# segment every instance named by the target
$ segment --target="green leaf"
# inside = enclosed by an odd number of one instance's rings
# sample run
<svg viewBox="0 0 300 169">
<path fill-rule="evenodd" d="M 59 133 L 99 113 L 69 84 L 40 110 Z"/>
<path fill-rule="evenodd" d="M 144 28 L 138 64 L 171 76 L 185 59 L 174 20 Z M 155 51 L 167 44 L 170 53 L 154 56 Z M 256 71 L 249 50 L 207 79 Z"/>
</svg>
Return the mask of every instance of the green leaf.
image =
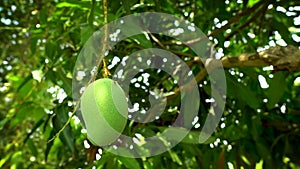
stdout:
<svg viewBox="0 0 300 169">
<path fill-rule="evenodd" d="M 171 156 L 172 161 L 178 164 L 179 165 L 183 165 L 182 161 L 180 159 L 176 153 L 170 150 L 168 151 L 170 156 Z"/>
<path fill-rule="evenodd" d="M 47 143 L 46 148 L 44 152 L 45 157 L 45 161 L 47 161 L 48 157 L 49 154 L 52 147 L 54 143 L 54 139 L 53 141 Z M 55 130 L 51 130 L 50 134 L 47 140 L 49 141 L 51 139 L 55 136 Z"/>
<path fill-rule="evenodd" d="M 34 55 L 36 51 L 37 45 L 37 43 L 38 37 L 34 35 L 33 36 L 31 39 L 30 44 L 30 50 L 32 55 Z"/>
<path fill-rule="evenodd" d="M 5 118 L 4 119 L 0 121 L 0 131 L 1 131 L 10 118 L 7 117 Z"/>
<path fill-rule="evenodd" d="M 186 92 L 181 94 L 183 95 L 182 103 L 181 105 L 184 113 L 183 116 L 183 126 L 186 128 L 190 128 L 192 127 L 192 123 L 195 117 L 196 116 L 199 109 L 200 101 L 200 97 L 199 92 L 197 86 L 193 86 Z"/>
<path fill-rule="evenodd" d="M 33 139 L 29 139 L 27 143 L 27 144 L 29 147 L 29 148 L 34 156 L 37 157 L 38 155 L 38 151 L 33 141 L 31 140 Z"/>
<path fill-rule="evenodd" d="M 199 140 L 200 134 L 205 135 L 205 133 L 196 131 L 189 131 L 188 135 L 181 141 L 184 143 L 195 144 L 199 144 Z M 216 138 L 213 136 L 204 136 L 206 137 L 210 137 L 204 142 L 200 144 L 209 144 L 214 142 Z"/>
<path fill-rule="evenodd" d="M 148 161 L 143 161 L 143 168 L 146 169 L 151 169 L 152 167 L 150 162 Z"/>
<path fill-rule="evenodd" d="M 28 133 L 23 142 L 26 143 L 29 138 L 45 121 L 45 118 L 40 119 L 37 123 L 36 121 L 36 123 L 32 129 L 31 129 L 30 133 Z"/>
<path fill-rule="evenodd" d="M 66 104 L 62 104 L 60 105 L 54 109 L 54 111 L 55 115 L 52 120 L 54 129 L 57 132 L 61 129 L 68 120 L 69 116 L 68 115 L 68 109 Z M 70 149 L 72 153 L 74 153 L 76 152 L 75 147 L 75 138 L 73 134 L 72 130 L 69 123 L 63 131 L 59 136 L 60 140 Z"/>
<path fill-rule="evenodd" d="M 21 164 L 21 159 L 23 159 L 23 152 L 21 151 L 16 151 L 18 152 L 14 152 L 14 153 L 11 157 L 10 161 L 11 165 L 11 168 L 17 168 L 21 167 L 20 162 Z"/>
<path fill-rule="evenodd" d="M 151 48 L 152 46 L 152 41 L 151 43 L 150 39 L 146 33 L 142 33 L 145 32 L 145 29 L 143 29 L 143 25 L 140 24 L 143 24 L 138 21 L 139 20 L 134 20 L 129 18 L 128 20 L 127 18 L 127 23 L 122 26 L 124 26 L 124 30 L 123 28 L 122 31 L 126 37 L 130 37 L 132 39 L 138 44 L 146 48 Z M 134 28 L 132 27 L 134 24 Z"/>
<path fill-rule="evenodd" d="M 224 138 L 229 139 L 227 140 L 232 141 L 236 140 L 241 139 L 247 136 L 247 130 L 248 132 L 247 125 L 242 125 L 244 124 L 238 125 L 233 124 L 229 126 L 224 128 L 223 130 L 222 128 L 222 135 L 224 135 Z"/>
<path fill-rule="evenodd" d="M 147 34 L 141 34 L 137 35 L 131 36 L 131 40 L 132 39 L 138 44 L 146 48 L 150 48 L 152 47 L 152 43 L 151 43 L 150 39 L 146 38 L 149 37 L 145 35 Z"/>
<path fill-rule="evenodd" d="M 257 151 L 259 154 L 264 160 L 266 168 L 274 168 L 273 163 L 272 156 L 270 150 L 265 142 L 265 141 L 260 139 L 255 142 L 256 143 L 256 147 Z"/>
<path fill-rule="evenodd" d="M 45 76 L 46 76 L 47 79 L 51 80 L 52 83 L 58 86 L 59 86 L 64 89 L 64 90 L 68 96 L 71 96 L 72 92 L 72 80 L 70 78 L 66 77 L 66 76 L 65 72 L 66 73 L 63 69 L 59 68 L 58 69 L 57 71 L 48 71 Z M 59 72 L 61 73 L 56 73 Z"/>
<path fill-rule="evenodd" d="M 69 96 L 71 95 L 72 91 L 72 79 L 71 79 L 67 77 L 66 78 L 66 73 L 64 69 L 62 68 L 60 68 L 56 71 L 61 73 L 57 73 L 58 78 L 61 80 L 62 80 L 63 84 L 61 86 L 67 94 Z"/>
<path fill-rule="evenodd" d="M 249 0 L 248 2 L 248 6 L 251 7 L 260 1 L 258 0 Z"/>
<path fill-rule="evenodd" d="M 199 140 L 200 134 L 203 135 L 205 135 L 205 133 L 200 131 L 187 131 L 186 129 L 182 128 L 173 128 L 171 129 L 167 127 L 158 127 L 158 129 L 162 132 L 166 130 L 168 130 L 168 139 L 173 140 L 178 140 L 178 136 L 186 135 L 182 140 L 181 142 L 191 144 L 199 144 Z M 209 144 L 213 142 L 214 142 L 215 138 L 214 136 L 210 136 L 210 138 L 207 134 L 208 139 L 204 142 L 201 144 Z"/>
<path fill-rule="evenodd" d="M 131 169 L 139 169 L 141 168 L 136 158 L 131 158 L 119 156 L 117 159 L 128 168 Z"/>
<path fill-rule="evenodd" d="M 81 31 L 80 32 L 81 41 L 80 42 L 81 45 L 84 45 L 87 41 L 93 34 L 95 31 L 93 27 L 94 26 L 89 25 L 91 24 L 85 24 L 87 25 L 82 25 L 80 28 Z"/>
<path fill-rule="evenodd" d="M 4 164 L 8 162 L 8 160 L 12 157 L 10 156 L 14 153 L 9 153 L 7 154 L 3 157 L 1 157 L 0 162 L 0 166 L 1 168 L 5 165 Z"/>
<path fill-rule="evenodd" d="M 284 93 L 285 93 L 286 85 L 287 85 L 286 76 L 285 72 L 279 72 L 275 73 L 273 78 L 269 80 L 269 87 L 266 91 L 265 93 L 267 97 L 268 101 L 267 104 L 267 108 L 270 109 L 274 108 L 276 103 L 278 103 L 281 99 Z"/>
<path fill-rule="evenodd" d="M 256 116 L 252 116 L 251 119 L 250 125 L 249 127 L 249 131 L 251 131 L 252 136 L 254 140 L 258 140 L 261 136 L 262 132 L 262 123 L 260 117 Z"/>
<path fill-rule="evenodd" d="M 6 114 L 5 118 L 0 121 L 0 131 L 3 129 L 7 122 L 9 122 L 9 120 L 11 120 L 13 116 L 14 118 L 15 112 L 14 111 L 10 111 L 10 112 Z"/>
<path fill-rule="evenodd" d="M 18 87 L 17 90 L 18 93 L 22 87 L 28 82 L 32 79 L 32 74 L 29 74 L 22 82 Z"/>
<path fill-rule="evenodd" d="M 113 11 L 118 11 L 120 8 L 122 4 L 121 5 L 121 0 L 113 0 L 115 1 L 111 1 L 109 2 L 110 6 L 110 9 Z"/>
<path fill-rule="evenodd" d="M 122 0 L 121 3 L 122 1 L 122 5 L 125 10 L 127 15 L 131 14 L 130 5 L 131 7 L 130 1 L 128 0 Z"/>
<path fill-rule="evenodd" d="M 47 16 L 48 18 L 47 14 L 48 14 L 47 10 L 47 6 L 43 6 L 40 12 L 39 13 L 39 20 L 41 25 L 46 25 L 47 23 Z"/>
<path fill-rule="evenodd" d="M 98 161 L 97 162 L 97 168 L 100 169 L 104 168 L 105 164 L 109 161 L 113 160 L 113 158 L 112 154 L 108 153 L 103 154 L 101 155 L 101 159 Z"/>
<path fill-rule="evenodd" d="M 48 40 L 45 45 L 45 54 L 51 61 L 55 62 L 57 58 L 56 57 L 57 51 L 59 47 L 58 48 L 58 43 L 56 43 L 50 40 Z"/>
<path fill-rule="evenodd" d="M 66 2 L 60 2 L 62 3 L 58 3 L 56 6 L 57 8 L 70 7 L 81 7 L 79 6 L 81 5 L 72 3 Z"/>
<path fill-rule="evenodd" d="M 25 102 L 24 104 L 20 105 L 20 110 L 16 113 L 15 117 L 11 120 L 10 124 L 11 126 L 15 126 L 22 122 L 23 120 L 28 118 L 29 119 L 38 121 L 43 118 L 43 117 L 45 114 L 44 109 L 40 107 L 36 107 L 34 103 L 30 102 Z"/>
<path fill-rule="evenodd" d="M 283 21 L 283 16 L 277 16 L 273 21 L 272 19 L 271 26 L 274 28 L 272 29 L 278 30 L 278 31 L 281 36 L 281 37 L 287 44 L 292 45 L 298 46 L 298 44 L 293 40 L 291 36 L 291 32 L 289 31 L 287 26 Z M 276 15 L 281 15 L 277 13 Z"/>
<path fill-rule="evenodd" d="M 256 93 L 250 89 L 249 84 L 246 86 L 242 83 L 238 82 L 232 75 L 227 74 L 226 78 L 227 80 L 227 95 L 230 96 L 235 96 L 237 100 L 241 101 L 240 104 L 244 104 L 249 106 L 254 109 L 258 109 L 261 105 L 262 100 L 260 100 Z"/>
<path fill-rule="evenodd" d="M 57 4 L 56 5 L 57 8 L 63 8 L 67 7 L 74 8 L 79 8 L 85 10 L 89 10 L 90 8 L 90 3 L 87 1 L 79 1 L 69 0 L 66 2 L 61 2 Z"/>
</svg>

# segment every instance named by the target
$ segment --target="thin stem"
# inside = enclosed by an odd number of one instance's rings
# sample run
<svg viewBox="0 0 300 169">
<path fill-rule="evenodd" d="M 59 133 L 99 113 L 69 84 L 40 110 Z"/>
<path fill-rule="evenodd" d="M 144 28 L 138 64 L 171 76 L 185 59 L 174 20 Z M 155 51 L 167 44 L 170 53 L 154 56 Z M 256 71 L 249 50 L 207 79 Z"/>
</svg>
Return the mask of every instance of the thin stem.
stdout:
<svg viewBox="0 0 300 169">
<path fill-rule="evenodd" d="M 107 42 L 108 39 L 107 38 L 109 34 L 108 28 L 107 25 L 104 25 L 104 37 L 103 35 L 102 43 L 104 46 L 101 53 L 105 53 L 106 55 L 106 49 L 110 47 L 108 45 Z M 108 0 L 102 0 L 103 4 L 102 6 L 104 17 L 104 24 L 107 24 L 108 22 Z M 99 58 L 99 62 L 101 62 L 102 60 L 103 66 L 103 77 L 105 77 L 105 78 L 111 75 L 107 67 L 106 59 L 104 58 L 101 60 L 102 57 L 100 56 Z M 102 63 L 100 63 L 98 63 L 100 64 Z"/>
<path fill-rule="evenodd" d="M 101 50 L 100 54 L 98 57 L 97 65 L 95 73 L 96 72 L 98 72 L 98 71 L 102 64 L 103 63 L 103 68 L 105 76 L 103 77 L 106 77 L 111 74 L 110 73 L 107 67 L 107 65 L 105 59 L 102 59 L 106 56 L 101 56 L 101 54 L 105 53 L 108 46 L 106 42 L 107 42 L 108 32 L 108 28 L 106 25 L 108 22 L 108 10 L 107 6 L 108 4 L 108 0 L 103 0 L 102 6 L 104 17 L 104 35 L 102 41 L 103 46 Z M 48 139 L 48 143 L 49 143 L 59 137 L 59 136 L 70 123 L 72 118 L 76 113 L 79 107 L 82 94 L 79 98 L 79 99 L 75 105 L 74 109 L 71 115 L 68 119 L 68 120 L 58 132 L 49 140 Z M 90 78 L 89 84 L 95 80 L 97 74 L 98 73 L 96 73 Z M 91 15 L 93 15 L 93 11 L 95 6 L 95 1 L 93 0 L 92 3 Z M 94 16 L 89 16 L 89 22 L 91 22 L 93 17 Z M 103 60 L 103 62 L 101 61 Z"/>
<path fill-rule="evenodd" d="M 59 136 L 69 124 L 70 123 L 73 116 L 75 115 L 78 108 L 80 104 L 80 99 L 79 99 L 75 106 L 73 111 L 71 115 L 68 119 L 68 120 L 60 130 L 49 140 L 48 141 L 47 143 L 49 143 L 53 141 L 57 138 L 59 137 Z"/>
</svg>

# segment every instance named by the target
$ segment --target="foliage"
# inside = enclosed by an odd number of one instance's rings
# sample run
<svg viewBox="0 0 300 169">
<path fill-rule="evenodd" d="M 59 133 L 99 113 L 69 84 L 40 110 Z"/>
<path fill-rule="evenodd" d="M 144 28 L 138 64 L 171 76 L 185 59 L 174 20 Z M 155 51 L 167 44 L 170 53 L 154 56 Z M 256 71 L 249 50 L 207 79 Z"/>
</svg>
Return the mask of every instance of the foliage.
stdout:
<svg viewBox="0 0 300 169">
<path fill-rule="evenodd" d="M 72 76 L 74 65 L 81 49 L 91 34 L 104 25 L 102 2 L 96 1 L 81 1 L 69 0 L 65 1 L 11 0 L 2 0 L 0 4 L 0 43 L 0 136 L 0 168 L 90 168 L 94 166 L 98 168 L 234 168 L 300 168 L 300 149 L 298 145 L 300 124 L 300 85 L 294 81 L 300 76 L 299 72 L 278 71 L 274 68 L 244 67 L 226 69 L 227 91 L 226 107 L 220 123 L 212 137 L 204 144 L 198 144 L 196 137 L 199 133 L 209 110 L 211 94 L 209 77 L 199 81 L 201 100 L 200 110 L 198 114 L 199 119 L 188 136 L 179 144 L 169 151 L 154 157 L 135 159 L 116 156 L 88 143 L 80 122 L 80 115 L 72 117 L 71 122 L 54 141 L 48 142 L 62 127 L 68 120 L 75 107 L 75 103 L 72 98 Z M 216 46 L 217 56 L 237 56 L 243 53 L 250 53 L 262 50 L 274 45 L 290 45 L 299 46 L 300 27 L 300 1 L 276 0 L 245 0 L 229 1 L 217 0 L 213 1 L 205 0 L 148 0 L 110 0 L 108 4 L 108 22 L 129 14 L 151 11 L 168 13 L 192 22 L 204 32 Z M 130 98 L 132 103 L 138 103 L 141 110 L 150 107 L 148 100 L 142 101 L 149 93 L 140 87 L 144 86 L 152 90 L 157 87 L 167 93 L 179 88 L 166 73 L 155 70 L 146 70 L 149 75 L 149 87 L 141 81 L 133 82 L 130 87 Z M 128 130 L 124 131 L 127 135 L 137 132 L 146 137 L 156 134 L 169 125 L 178 112 L 179 98 L 175 97 L 168 101 L 167 110 L 159 119 L 146 125 L 129 123 Z M 140 49 L 151 47 L 162 48 L 154 39 L 145 40 L 144 36 L 134 36 L 119 43 L 108 55 L 108 65 L 115 57 L 121 60 L 128 55 Z M 194 53 L 185 46 L 177 44 L 173 39 L 156 34 L 156 38 L 171 51 L 187 62 L 195 75 L 200 71 L 199 65 L 193 63 Z M 269 87 L 263 87 L 259 79 L 265 79 Z M 114 73 L 115 65 L 109 70 Z"/>
</svg>

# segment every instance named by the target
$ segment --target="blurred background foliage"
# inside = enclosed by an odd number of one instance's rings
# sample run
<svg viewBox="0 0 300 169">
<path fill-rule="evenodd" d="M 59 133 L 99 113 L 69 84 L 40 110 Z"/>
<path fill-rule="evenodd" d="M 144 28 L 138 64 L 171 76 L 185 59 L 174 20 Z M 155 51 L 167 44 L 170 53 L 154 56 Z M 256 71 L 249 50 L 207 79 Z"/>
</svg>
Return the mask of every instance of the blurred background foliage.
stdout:
<svg viewBox="0 0 300 169">
<path fill-rule="evenodd" d="M 219 168 L 267 168 L 300 168 L 300 148 L 299 144 L 300 134 L 300 72 L 277 71 L 272 67 L 243 67 L 226 69 L 227 87 L 228 93 L 225 111 L 215 133 L 205 144 L 198 144 L 196 139 L 199 134 L 210 107 L 211 97 L 209 76 L 199 82 L 199 89 L 201 97 L 201 104 L 197 119 L 189 136 L 174 148 L 160 155 L 148 158 L 134 159 L 116 156 L 90 144 L 77 116 L 72 117 L 70 124 L 54 141 L 47 143 L 66 122 L 74 109 L 74 103 L 72 97 L 72 75 L 77 56 L 90 35 L 104 25 L 102 1 L 52 0 L 1 0 L 0 6 L 0 168 L 128 168 L 132 169 L 145 168 Z M 259 52 L 272 46 L 281 45 L 281 46 L 292 45 L 298 47 L 300 40 L 300 1 L 280 0 L 187 0 L 110 0 L 108 4 L 108 22 L 129 14 L 150 11 L 168 13 L 192 22 L 206 34 L 214 45 L 217 59 L 224 56 L 238 56 L 243 53 Z M 148 76 L 137 75 L 130 85 L 130 99 L 141 110 L 151 107 L 147 101 L 140 98 L 146 98 L 153 85 L 167 93 L 177 89 L 176 82 L 165 73 L 154 70 L 147 70 Z M 130 123 L 124 134 L 140 133 L 140 137 L 155 135 L 170 124 L 178 112 L 180 100 L 175 96 L 168 104 L 165 113 L 157 120 L 146 125 Z M 154 39 L 147 40 L 144 35 L 132 37 L 120 42 L 107 56 L 111 73 L 124 57 L 135 51 L 149 47 L 162 48 Z M 179 45 L 172 39 L 159 35 L 154 35 L 159 42 L 188 63 L 193 60 L 194 53 L 185 46 Z M 199 73 L 200 67 L 192 62 L 190 66 L 194 74 Z"/>
</svg>

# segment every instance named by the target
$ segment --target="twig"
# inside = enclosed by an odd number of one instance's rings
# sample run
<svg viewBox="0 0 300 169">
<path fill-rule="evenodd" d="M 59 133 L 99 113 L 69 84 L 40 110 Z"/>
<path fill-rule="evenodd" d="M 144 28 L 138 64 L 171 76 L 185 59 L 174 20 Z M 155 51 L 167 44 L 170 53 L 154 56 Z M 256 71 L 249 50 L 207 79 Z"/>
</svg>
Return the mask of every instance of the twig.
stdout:
<svg viewBox="0 0 300 169">
<path fill-rule="evenodd" d="M 23 29 L 27 31 L 27 28 L 23 27 L 14 27 L 6 26 L 4 27 L 0 27 L 0 30 L 22 30 Z"/>
<path fill-rule="evenodd" d="M 48 141 L 47 143 L 49 143 L 53 141 L 57 138 L 59 137 L 59 136 L 69 124 L 70 123 L 73 116 L 75 115 L 78 108 L 80 104 L 80 99 L 79 99 L 75 106 L 73 111 L 71 115 L 68 119 L 67 121 L 59 131 L 49 140 Z"/>
<path fill-rule="evenodd" d="M 151 37 L 161 48 L 166 49 L 166 47 L 155 37 L 152 33 L 148 32 L 148 33 Z"/>
<path fill-rule="evenodd" d="M 228 40 L 236 34 L 241 30 L 243 29 L 251 23 L 259 18 L 260 15 L 265 11 L 268 6 L 266 5 L 263 7 L 254 14 L 249 20 L 244 23 L 234 31 L 228 35 L 225 39 L 226 40 Z"/>
<path fill-rule="evenodd" d="M 225 68 L 248 67 L 259 67 L 273 65 L 277 71 L 283 70 L 281 71 L 300 72 L 300 49 L 296 47 L 292 46 L 287 46 L 285 47 L 281 46 L 277 46 L 266 50 L 259 53 L 245 53 L 240 55 L 236 57 L 228 56 L 223 57 L 221 60 L 210 58 L 203 61 L 205 66 L 195 77 L 197 83 L 203 80 L 210 71 L 222 65 L 224 69 Z M 170 94 L 167 99 L 170 100 L 177 96 L 181 92 L 178 87 L 171 96 Z M 198 59 L 191 63 L 195 64 L 202 64 L 202 60 Z M 223 64 L 219 64 L 220 61 Z M 182 87 L 186 87 L 188 84 Z"/>
<path fill-rule="evenodd" d="M 194 44 L 200 42 L 204 40 L 208 37 L 212 37 L 222 32 L 228 28 L 230 27 L 230 25 L 235 23 L 239 21 L 241 17 L 248 15 L 250 15 L 254 11 L 259 8 L 260 8 L 261 5 L 265 4 L 266 1 L 264 0 L 262 0 L 260 1 L 250 8 L 247 9 L 236 15 L 229 20 L 227 24 L 226 24 L 220 28 L 216 29 L 205 37 L 201 37 L 191 40 L 186 43 L 188 45 Z"/>
<path fill-rule="evenodd" d="M 54 140 L 59 137 L 59 136 L 70 123 L 72 118 L 76 113 L 78 108 L 79 108 L 81 97 L 83 95 L 81 95 L 78 100 L 71 115 L 68 119 L 68 120 L 58 132 L 49 140 L 48 139 L 48 143 L 52 142 Z M 102 63 L 102 56 L 100 55 L 98 57 L 96 71 L 97 73 L 102 64 L 103 62 L 103 68 L 105 71 L 105 76 L 109 75 L 110 74 L 107 68 L 104 58 Z M 107 44 L 108 30 L 107 26 L 104 25 L 104 35 L 102 41 L 104 46 L 102 48 L 100 54 L 104 53 L 107 47 Z M 102 5 L 104 13 L 104 24 L 107 24 L 108 22 L 108 11 L 107 7 L 108 3 L 108 0 L 102 0 L 103 4 Z M 98 74 L 96 73 L 90 78 L 89 83 L 89 84 L 95 80 L 97 75 Z M 93 0 L 92 3 L 92 7 L 94 7 L 96 2 L 97 1 Z M 91 14 L 93 13 L 92 11 Z M 94 16 L 89 16 L 92 17 Z M 103 57 L 105 57 L 104 55 Z"/>
</svg>

